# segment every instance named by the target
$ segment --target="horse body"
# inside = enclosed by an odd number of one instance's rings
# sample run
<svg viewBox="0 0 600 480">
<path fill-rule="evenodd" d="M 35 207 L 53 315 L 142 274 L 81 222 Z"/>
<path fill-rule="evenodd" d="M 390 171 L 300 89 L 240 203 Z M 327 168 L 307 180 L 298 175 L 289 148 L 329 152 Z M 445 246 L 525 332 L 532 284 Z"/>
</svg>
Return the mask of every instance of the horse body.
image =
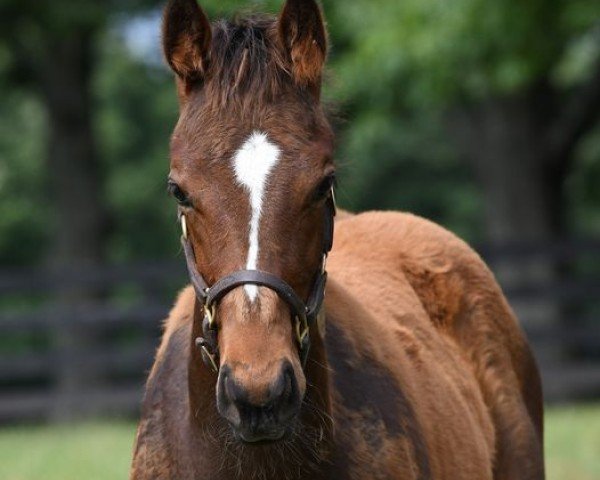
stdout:
<svg viewBox="0 0 600 480">
<path fill-rule="evenodd" d="M 302 445 L 290 449 L 265 446 L 239 447 L 228 443 L 224 424 L 210 400 L 193 411 L 189 401 L 198 385 L 198 369 L 190 341 L 196 297 L 190 288 L 184 290 L 167 321 L 163 341 L 149 380 L 132 473 L 132 479 L 322 478 L 327 479 L 542 479 L 541 448 L 541 398 L 535 384 L 537 373 L 526 343 L 490 272 L 472 250 L 444 229 L 411 215 L 394 213 L 369 213 L 346 218 L 336 224 L 336 238 L 328 266 L 331 277 L 327 291 L 324 345 L 316 343 L 312 366 L 328 377 L 316 390 L 307 390 L 307 396 L 328 396 L 329 409 L 321 414 L 332 418 L 332 430 L 322 432 L 321 443 L 305 452 Z M 201 389 L 214 389 L 214 377 L 203 375 Z M 190 373 L 180 366 L 190 365 Z"/>
<path fill-rule="evenodd" d="M 320 102 L 321 78 L 327 51 L 327 36 L 321 11 L 315 0 L 287 0 L 278 17 L 259 16 L 211 24 L 196 0 L 169 0 L 163 22 L 163 44 L 167 61 L 176 75 L 181 114 L 172 137 L 168 189 L 177 201 L 182 230 L 182 245 L 192 285 L 183 291 L 169 317 L 149 379 L 133 459 L 131 480 L 243 480 L 343 480 L 386 479 L 413 480 L 543 480 L 542 399 L 538 370 L 520 328 L 490 271 L 466 244 L 438 226 L 408 214 L 392 213 L 338 214 L 333 235 L 335 162 L 333 133 Z"/>
<path fill-rule="evenodd" d="M 528 345 L 514 316 L 492 274 L 475 252 L 453 234 L 430 222 L 411 215 L 387 212 L 363 214 L 341 222 L 336 230 L 336 243 L 328 266 L 333 278 L 342 285 L 350 298 L 364 306 L 363 321 L 356 315 L 338 315 L 344 326 L 343 331 L 354 337 L 354 351 L 361 352 L 364 359 L 374 358 L 394 375 L 396 382 L 412 401 L 433 466 L 431 478 L 459 478 L 457 471 L 468 472 L 467 465 L 487 466 L 494 479 L 543 479 L 543 431 L 541 386 L 537 367 Z M 485 478 L 486 468 L 471 471 L 465 478 Z M 362 368 L 370 362 L 366 360 L 359 363 Z"/>
</svg>

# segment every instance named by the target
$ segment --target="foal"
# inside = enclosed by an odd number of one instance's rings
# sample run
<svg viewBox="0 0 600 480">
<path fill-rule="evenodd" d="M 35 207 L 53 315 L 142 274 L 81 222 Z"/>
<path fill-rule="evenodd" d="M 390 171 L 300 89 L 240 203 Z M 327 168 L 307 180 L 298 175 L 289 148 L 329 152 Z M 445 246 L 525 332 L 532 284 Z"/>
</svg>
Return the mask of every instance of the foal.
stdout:
<svg viewBox="0 0 600 480">
<path fill-rule="evenodd" d="M 288 0 L 277 18 L 257 17 L 211 25 L 195 0 L 171 0 L 165 10 L 163 35 L 165 56 L 176 75 L 181 114 L 172 138 L 169 189 L 177 201 L 183 231 L 182 240 L 192 285 L 182 292 L 167 321 L 162 342 L 149 378 L 136 441 L 131 479 L 183 479 L 342 480 L 357 479 L 538 480 L 543 478 L 541 389 L 537 368 L 521 331 L 492 274 L 468 246 L 440 227 L 408 214 L 378 213 L 338 216 L 332 252 L 334 201 L 333 135 L 320 104 L 321 75 L 327 51 L 327 37 L 320 9 L 314 0 Z"/>
</svg>

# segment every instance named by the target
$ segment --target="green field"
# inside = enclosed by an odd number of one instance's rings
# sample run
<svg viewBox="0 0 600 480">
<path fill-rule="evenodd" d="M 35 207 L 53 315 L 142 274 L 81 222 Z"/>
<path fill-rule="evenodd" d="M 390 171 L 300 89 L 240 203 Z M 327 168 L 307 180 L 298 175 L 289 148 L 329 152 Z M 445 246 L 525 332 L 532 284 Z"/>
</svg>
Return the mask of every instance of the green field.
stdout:
<svg viewBox="0 0 600 480">
<path fill-rule="evenodd" d="M 72 426 L 8 428 L 0 430 L 0 480 L 111 480 L 127 478 L 135 426 L 130 423 L 107 422 Z M 600 480 L 600 407 L 590 407 L 576 406 L 548 410 L 546 425 L 546 449 L 548 480 Z"/>
</svg>

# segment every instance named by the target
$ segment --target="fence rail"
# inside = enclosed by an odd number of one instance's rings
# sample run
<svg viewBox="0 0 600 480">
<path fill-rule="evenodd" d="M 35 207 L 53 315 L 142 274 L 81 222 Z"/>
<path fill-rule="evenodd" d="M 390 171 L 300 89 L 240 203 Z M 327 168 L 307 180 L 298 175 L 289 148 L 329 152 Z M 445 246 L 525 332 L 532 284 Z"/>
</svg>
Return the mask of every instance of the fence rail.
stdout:
<svg viewBox="0 0 600 480">
<path fill-rule="evenodd" d="M 102 413 L 132 414 L 137 411 L 142 397 L 144 379 L 151 365 L 160 336 L 160 326 L 172 303 L 177 286 L 186 284 L 186 274 L 181 261 L 163 263 L 120 265 L 81 270 L 42 271 L 38 270 L 0 270 L 0 422 L 92 415 Z M 560 274 L 539 276 L 510 275 L 504 285 L 508 298 L 520 314 L 521 320 L 540 361 L 546 396 L 549 402 L 600 396 L 600 240 L 581 240 L 548 245 L 522 244 L 479 248 L 493 268 L 526 271 L 527 262 L 535 262 L 539 274 L 540 261 L 559 268 Z M 552 321 L 540 323 L 533 318 L 539 309 L 559 314 Z M 93 293 L 72 299 L 67 294 L 72 291 Z"/>
</svg>

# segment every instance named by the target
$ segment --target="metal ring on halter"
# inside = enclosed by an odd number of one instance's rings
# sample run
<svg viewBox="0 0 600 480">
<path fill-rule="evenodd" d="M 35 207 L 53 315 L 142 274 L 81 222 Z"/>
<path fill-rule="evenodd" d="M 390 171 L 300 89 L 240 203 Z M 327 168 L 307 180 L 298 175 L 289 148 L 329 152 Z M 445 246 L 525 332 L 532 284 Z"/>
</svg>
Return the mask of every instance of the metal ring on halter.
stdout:
<svg viewBox="0 0 600 480">
<path fill-rule="evenodd" d="M 180 217 L 180 221 L 182 232 L 183 237 L 186 241 L 188 238 L 188 234 L 186 218 L 184 214 L 181 214 Z"/>
<path fill-rule="evenodd" d="M 334 186 L 331 186 L 330 193 L 332 201 L 333 207 L 333 215 L 335 216 L 337 212 L 337 204 Z"/>
</svg>

